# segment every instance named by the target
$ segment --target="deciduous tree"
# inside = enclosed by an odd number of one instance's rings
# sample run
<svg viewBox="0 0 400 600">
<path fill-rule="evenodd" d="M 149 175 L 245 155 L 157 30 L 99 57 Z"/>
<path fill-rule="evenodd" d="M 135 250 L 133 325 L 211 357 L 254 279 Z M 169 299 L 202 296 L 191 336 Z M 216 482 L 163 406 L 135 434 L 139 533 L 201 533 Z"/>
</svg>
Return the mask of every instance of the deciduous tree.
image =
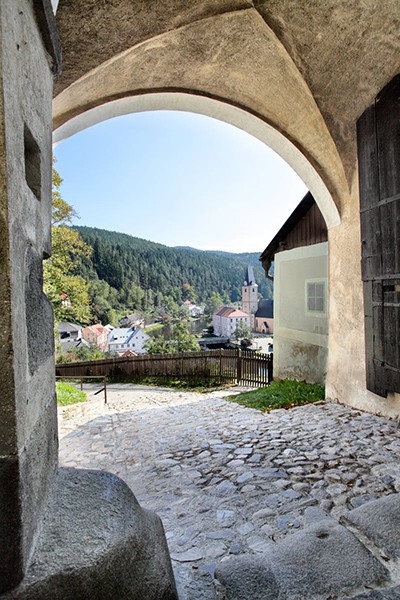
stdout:
<svg viewBox="0 0 400 600">
<path fill-rule="evenodd" d="M 167 339 L 163 336 L 156 338 L 151 338 L 146 342 L 145 346 L 149 354 L 159 354 L 181 352 L 187 352 L 198 351 L 200 348 L 196 337 L 190 333 L 188 323 L 182 321 L 175 324 L 171 335 L 169 339 Z"/>
<path fill-rule="evenodd" d="M 66 226 L 77 216 L 73 208 L 61 197 L 60 188 L 62 180 L 53 165 L 52 179 L 53 185 L 52 226 L 52 256 L 44 262 L 44 290 L 53 306 L 55 322 L 64 321 L 75 321 L 81 324 L 89 323 L 91 317 L 89 305 L 88 285 L 85 281 L 77 272 L 75 257 L 90 257 L 91 249 L 81 238 L 77 231 Z"/>
<path fill-rule="evenodd" d="M 243 321 L 239 321 L 236 326 L 234 334 L 235 339 L 240 342 L 241 346 L 245 348 L 250 346 L 254 337 L 253 332 L 251 328 L 247 323 Z"/>
</svg>

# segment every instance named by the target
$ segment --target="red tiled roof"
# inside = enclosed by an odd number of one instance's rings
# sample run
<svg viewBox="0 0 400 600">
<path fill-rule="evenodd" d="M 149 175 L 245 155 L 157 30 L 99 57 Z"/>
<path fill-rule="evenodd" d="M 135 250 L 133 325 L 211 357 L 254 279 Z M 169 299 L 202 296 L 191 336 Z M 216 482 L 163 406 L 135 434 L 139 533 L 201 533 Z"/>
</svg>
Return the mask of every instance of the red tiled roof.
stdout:
<svg viewBox="0 0 400 600">
<path fill-rule="evenodd" d="M 93 324 L 95 325 L 88 326 L 87 329 L 98 335 L 104 334 L 104 333 L 108 334 L 108 330 L 100 324 Z"/>
<path fill-rule="evenodd" d="M 223 317 L 229 316 L 231 312 L 235 310 L 234 308 L 225 306 L 223 307 L 222 307 L 218 310 L 214 312 L 214 316 L 215 315 Z"/>
<path fill-rule="evenodd" d="M 249 315 L 246 313 L 242 311 L 237 309 L 238 310 L 234 310 L 234 312 L 229 315 L 231 318 L 244 317 L 248 317 L 249 319 Z"/>
<path fill-rule="evenodd" d="M 226 306 L 221 308 L 213 314 L 222 317 L 236 318 L 239 317 L 249 317 L 249 315 L 240 310 L 233 307 L 226 307 Z"/>
<path fill-rule="evenodd" d="M 132 350 L 130 349 L 127 350 L 123 352 L 117 352 L 120 358 L 121 357 L 137 356 L 138 354 Z"/>
</svg>

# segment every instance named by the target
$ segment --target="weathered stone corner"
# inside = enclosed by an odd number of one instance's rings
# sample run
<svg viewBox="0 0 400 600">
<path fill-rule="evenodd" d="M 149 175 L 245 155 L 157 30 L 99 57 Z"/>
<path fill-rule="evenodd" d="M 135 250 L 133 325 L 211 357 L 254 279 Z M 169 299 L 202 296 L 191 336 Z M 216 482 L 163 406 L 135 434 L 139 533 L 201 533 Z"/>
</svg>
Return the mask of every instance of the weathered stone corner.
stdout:
<svg viewBox="0 0 400 600">
<path fill-rule="evenodd" d="M 155 514 L 142 509 L 128 486 L 119 478 L 109 473 L 98 471 L 64 468 L 59 470 L 51 492 L 37 544 L 23 580 L 19 586 L 9 593 L 0 596 L 4 600 L 42 600 L 47 597 L 56 600 L 96 599 L 107 600 L 177 600 L 177 593 L 163 528 L 161 521 Z"/>
<path fill-rule="evenodd" d="M 396 494 L 369 503 L 350 512 L 343 521 L 351 530 L 319 511 L 312 515 L 305 530 L 289 536 L 279 543 L 272 543 L 266 553 L 258 557 L 248 556 L 233 559 L 219 565 L 216 571 L 216 580 L 220 598 L 226 600 L 275 600 L 280 597 L 289 600 L 325 600 L 332 597 L 356 600 L 393 600 L 400 597 L 400 587 L 393 577 L 393 563 L 398 557 L 400 531 L 399 522 L 400 495 Z"/>
</svg>

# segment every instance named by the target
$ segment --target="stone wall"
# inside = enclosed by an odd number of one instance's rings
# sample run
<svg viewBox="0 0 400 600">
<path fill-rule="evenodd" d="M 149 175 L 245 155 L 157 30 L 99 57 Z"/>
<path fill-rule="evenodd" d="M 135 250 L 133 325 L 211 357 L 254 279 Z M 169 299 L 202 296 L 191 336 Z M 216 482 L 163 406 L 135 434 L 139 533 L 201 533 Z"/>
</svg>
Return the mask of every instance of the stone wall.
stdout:
<svg viewBox="0 0 400 600">
<path fill-rule="evenodd" d="M 52 75 L 42 37 L 37 23 L 33 1 L 1 2 L 0 13 L 2 63 L 0 80 L 1 90 L 0 108 L 1 114 L 0 143 L 3 150 L 0 155 L 1 182 L 0 199 L 2 228 L 1 295 L 1 379 L 0 490 L 0 529 L 2 552 L 0 564 L 0 592 L 21 577 L 34 543 L 40 518 L 57 462 L 56 412 L 54 384 L 52 310 L 42 290 L 42 259 L 51 253 L 50 227 L 51 205 L 51 107 Z"/>
</svg>

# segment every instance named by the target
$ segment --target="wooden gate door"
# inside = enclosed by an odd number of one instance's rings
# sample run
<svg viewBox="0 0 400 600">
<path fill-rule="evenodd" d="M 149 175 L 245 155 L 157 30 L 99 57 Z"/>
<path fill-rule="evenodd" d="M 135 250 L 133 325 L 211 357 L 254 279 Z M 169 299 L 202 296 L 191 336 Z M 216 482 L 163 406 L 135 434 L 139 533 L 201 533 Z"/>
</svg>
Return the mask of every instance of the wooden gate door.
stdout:
<svg viewBox="0 0 400 600">
<path fill-rule="evenodd" d="M 386 397 L 388 392 L 400 392 L 400 177 L 400 75 L 397 75 L 382 91 L 375 100 L 374 104 L 363 113 L 357 124 L 358 144 L 362 253 L 362 272 L 364 291 L 366 346 L 367 388 L 376 394 Z"/>
</svg>

